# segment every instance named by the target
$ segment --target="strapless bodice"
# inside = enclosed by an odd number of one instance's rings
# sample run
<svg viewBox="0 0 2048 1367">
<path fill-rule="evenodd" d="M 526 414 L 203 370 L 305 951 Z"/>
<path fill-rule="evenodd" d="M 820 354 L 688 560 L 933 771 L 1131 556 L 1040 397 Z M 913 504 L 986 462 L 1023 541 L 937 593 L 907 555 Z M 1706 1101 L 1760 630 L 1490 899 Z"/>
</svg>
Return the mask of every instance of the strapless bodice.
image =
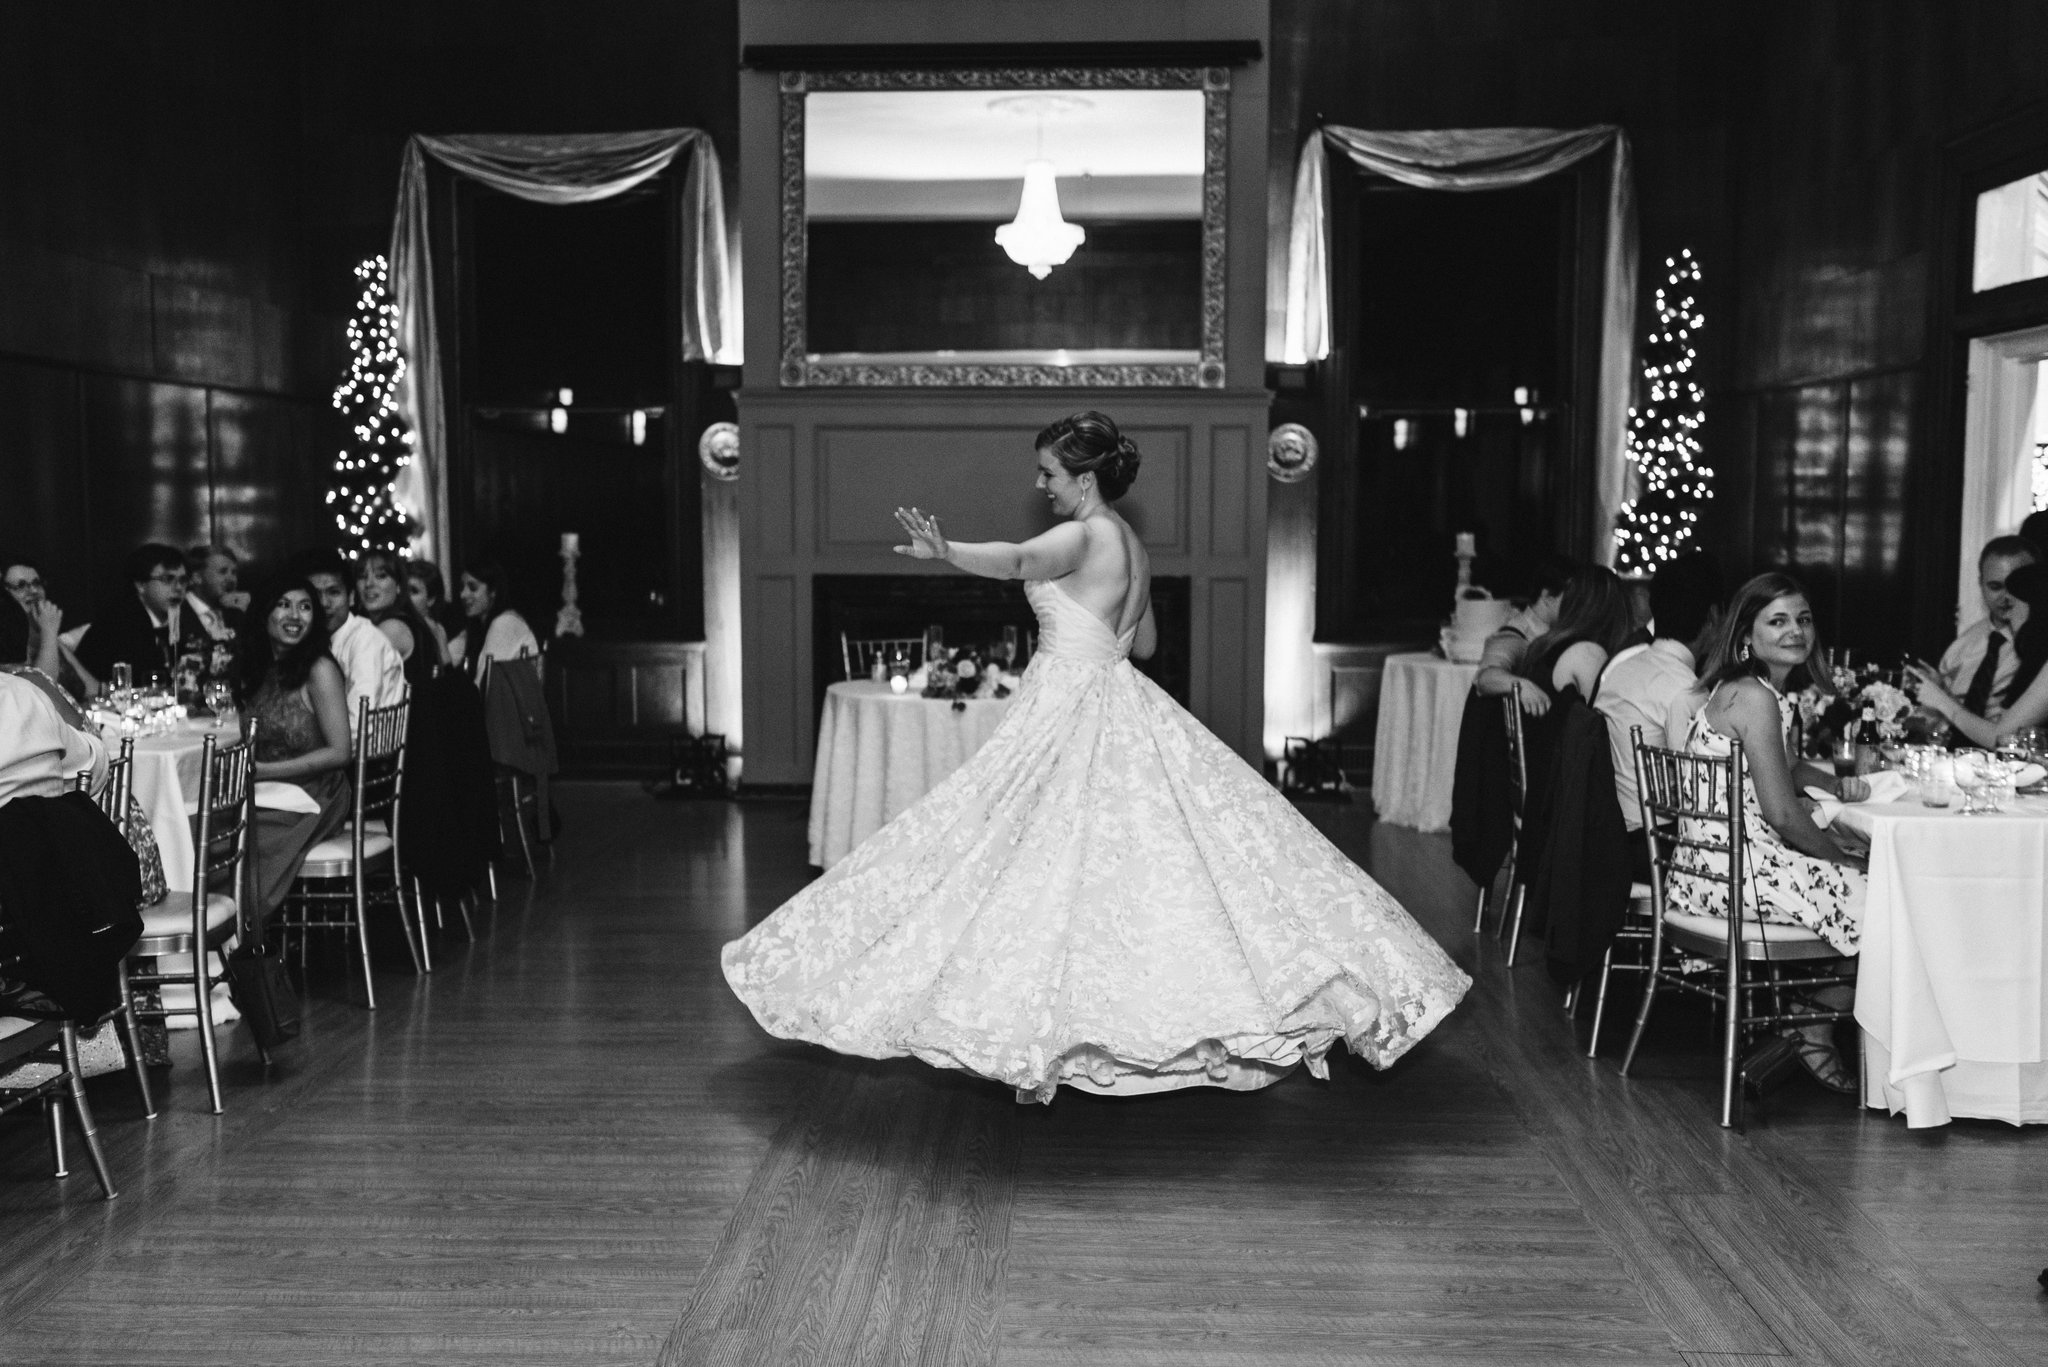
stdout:
<svg viewBox="0 0 2048 1367">
<path fill-rule="evenodd" d="M 1136 626 L 1119 636 L 1098 615 L 1081 604 L 1051 580 L 1026 581 L 1025 592 L 1039 622 L 1038 656 L 1107 664 L 1127 658 L 1136 634 Z"/>
</svg>

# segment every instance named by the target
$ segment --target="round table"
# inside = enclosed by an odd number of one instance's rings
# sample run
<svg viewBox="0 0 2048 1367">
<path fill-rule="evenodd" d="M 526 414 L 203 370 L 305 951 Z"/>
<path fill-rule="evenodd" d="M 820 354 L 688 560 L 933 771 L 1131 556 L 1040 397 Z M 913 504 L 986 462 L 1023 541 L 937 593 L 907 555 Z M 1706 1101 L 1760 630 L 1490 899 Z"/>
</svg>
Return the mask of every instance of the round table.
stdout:
<svg viewBox="0 0 2048 1367">
<path fill-rule="evenodd" d="M 2048 799 L 2024 798 L 2002 813 L 1961 817 L 1954 808 L 1930 808 L 1913 801 L 1846 805 L 1835 820 L 1870 839 L 1870 874 L 1862 927 L 1855 1014 L 1864 1036 L 1864 1104 L 1905 1114 L 1909 1128 L 1942 1125 L 1956 1116 L 2048 1124 Z"/>
<path fill-rule="evenodd" d="M 1379 821 L 1430 832 L 1449 829 L 1456 756 L 1463 709 L 1479 666 L 1450 661 L 1430 652 L 1394 654 L 1386 658 L 1380 689 L 1371 796 Z"/>
<path fill-rule="evenodd" d="M 830 685 L 819 725 L 808 833 L 810 863 L 826 869 L 940 783 L 986 742 L 1008 711 L 1011 699 L 973 699 L 958 711 L 950 701 L 893 692 L 887 684 L 862 680 Z"/>
</svg>

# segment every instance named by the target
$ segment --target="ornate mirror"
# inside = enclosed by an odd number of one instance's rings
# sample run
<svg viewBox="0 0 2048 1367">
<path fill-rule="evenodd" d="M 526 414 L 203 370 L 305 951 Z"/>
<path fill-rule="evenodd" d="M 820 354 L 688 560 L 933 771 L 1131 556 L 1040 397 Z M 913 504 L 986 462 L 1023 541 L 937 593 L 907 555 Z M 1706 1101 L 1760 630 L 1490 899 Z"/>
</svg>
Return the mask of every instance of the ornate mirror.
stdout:
<svg viewBox="0 0 2048 1367">
<path fill-rule="evenodd" d="M 781 384 L 785 386 L 1220 387 L 1224 386 L 1225 192 L 1229 72 L 1222 67 L 786 71 L 781 78 Z"/>
</svg>

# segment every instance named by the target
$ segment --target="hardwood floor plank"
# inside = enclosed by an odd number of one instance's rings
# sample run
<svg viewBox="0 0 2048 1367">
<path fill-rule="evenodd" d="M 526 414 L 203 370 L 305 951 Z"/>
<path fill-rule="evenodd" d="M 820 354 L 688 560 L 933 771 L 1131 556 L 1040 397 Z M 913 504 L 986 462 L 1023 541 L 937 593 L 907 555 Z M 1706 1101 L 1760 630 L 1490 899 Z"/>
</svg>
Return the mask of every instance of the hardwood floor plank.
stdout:
<svg viewBox="0 0 2048 1367">
<path fill-rule="evenodd" d="M 2048 1256 L 2048 1131 L 1960 1123 L 1932 1136 L 1799 1084 L 1774 1092 L 1744 1135 L 1715 1126 L 1710 1023 L 1662 1006 L 1637 1079 L 1617 1078 L 1613 1055 L 1589 1062 L 1538 962 L 1508 972 L 1491 938 L 1470 937 L 1470 901 L 1442 838 L 1377 827 L 1356 807 L 1307 810 L 1476 975 L 1467 1003 L 1409 1057 L 1385 1074 L 1340 1057 L 1327 1084 L 1299 1074 L 1255 1095 L 1194 1091 L 1127 1101 L 1064 1093 L 1051 1107 L 1017 1106 L 1006 1090 L 908 1062 L 870 1063 L 767 1037 L 724 986 L 716 950 L 809 881 L 801 803 L 657 803 L 628 785 L 563 784 L 561 853 L 535 887 L 513 878 L 473 944 L 445 934 L 430 979 L 383 963 L 374 1016 L 343 997 L 345 973 L 316 981 L 305 1036 L 264 1076 L 240 1032 L 229 1033 L 228 1115 L 204 1115 L 191 1035 L 179 1035 L 161 1118 L 144 1125 L 120 1076 L 89 1083 L 122 1199 L 98 1202 L 89 1176 L 51 1182 L 37 1116 L 0 1118 L 0 1362 L 68 1367 L 711 1362 L 1129 1367 L 1637 1363 L 1667 1367 L 2048 1361 L 2048 1308 L 2032 1279 Z"/>
</svg>

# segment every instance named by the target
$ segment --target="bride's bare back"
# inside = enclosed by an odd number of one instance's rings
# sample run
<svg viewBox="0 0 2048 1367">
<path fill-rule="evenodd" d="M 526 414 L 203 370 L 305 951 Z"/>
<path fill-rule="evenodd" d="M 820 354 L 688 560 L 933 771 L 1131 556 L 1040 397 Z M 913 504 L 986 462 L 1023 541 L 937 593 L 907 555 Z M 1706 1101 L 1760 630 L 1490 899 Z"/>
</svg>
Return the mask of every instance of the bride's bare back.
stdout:
<svg viewBox="0 0 2048 1367">
<path fill-rule="evenodd" d="M 1109 624 L 1119 636 L 1139 624 L 1149 609 L 1149 558 L 1136 532 L 1111 508 L 1106 506 L 1075 522 L 1086 537 L 1079 564 L 1073 571 L 1054 580 L 1068 595 Z"/>
</svg>

